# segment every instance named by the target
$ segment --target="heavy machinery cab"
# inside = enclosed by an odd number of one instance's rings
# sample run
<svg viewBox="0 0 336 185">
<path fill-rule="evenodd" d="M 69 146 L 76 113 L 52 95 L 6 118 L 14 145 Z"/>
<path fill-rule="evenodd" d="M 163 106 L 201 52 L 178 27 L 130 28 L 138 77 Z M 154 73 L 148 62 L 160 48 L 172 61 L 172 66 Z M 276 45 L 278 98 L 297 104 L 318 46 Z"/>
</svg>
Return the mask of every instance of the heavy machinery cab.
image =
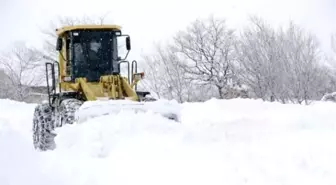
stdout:
<svg viewBox="0 0 336 185">
<path fill-rule="evenodd" d="M 144 77 L 144 73 L 137 73 L 137 63 L 134 59 L 130 70 L 130 64 L 126 59 L 131 48 L 130 41 L 130 36 L 121 34 L 121 28 L 116 25 L 78 25 L 74 26 L 69 26 L 56 29 L 57 38 L 56 49 L 59 53 L 58 61 L 46 62 L 46 74 L 49 102 L 50 106 L 57 107 L 60 101 L 67 98 L 76 96 L 76 99 L 80 99 L 86 101 L 91 101 L 99 99 L 128 99 L 138 101 L 144 100 L 150 93 L 137 91 L 137 82 Z M 127 52 L 123 58 L 120 55 L 118 50 L 119 46 L 118 40 L 122 37 L 126 37 L 125 42 Z M 128 74 L 127 78 L 120 75 L 120 66 L 123 62 L 127 64 Z M 56 74 L 55 63 L 58 67 L 58 74 Z M 52 82 L 53 83 L 49 84 L 50 73 Z M 56 75 L 58 78 L 58 82 L 56 82 Z M 57 86 L 59 86 L 57 91 Z"/>
<path fill-rule="evenodd" d="M 67 74 L 71 74 L 71 80 L 79 77 L 85 77 L 89 83 L 90 82 L 99 81 L 100 76 L 104 75 L 113 74 L 119 74 L 118 64 L 118 59 L 117 40 L 115 32 L 105 31 L 93 31 L 75 31 L 68 34 L 67 41 L 67 51 L 68 57 L 70 62 L 67 62 L 66 71 Z"/>
<path fill-rule="evenodd" d="M 58 29 L 57 49 L 60 53 L 61 58 L 60 59 L 64 65 L 61 68 L 61 81 L 74 82 L 75 78 L 84 77 L 89 82 L 98 82 L 101 76 L 113 74 L 119 74 L 120 72 L 119 62 L 125 59 L 128 54 L 122 60 L 119 56 L 118 47 L 118 37 L 126 36 L 126 46 L 128 53 L 130 49 L 130 39 L 128 35 L 123 35 L 122 34 L 118 26 L 86 26 L 84 27 L 77 26 L 75 27 L 65 27 L 59 30 Z"/>
</svg>

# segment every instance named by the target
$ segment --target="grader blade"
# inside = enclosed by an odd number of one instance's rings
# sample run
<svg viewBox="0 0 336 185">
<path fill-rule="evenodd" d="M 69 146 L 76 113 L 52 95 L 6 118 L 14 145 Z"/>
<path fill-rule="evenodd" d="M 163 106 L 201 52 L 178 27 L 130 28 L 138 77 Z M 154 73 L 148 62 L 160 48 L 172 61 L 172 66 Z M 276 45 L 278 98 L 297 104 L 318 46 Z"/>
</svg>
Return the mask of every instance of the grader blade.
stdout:
<svg viewBox="0 0 336 185">
<path fill-rule="evenodd" d="M 158 114 L 168 119 L 173 120 L 180 123 L 180 118 L 179 109 L 178 105 L 176 105 L 166 102 L 159 101 L 149 102 L 138 102 L 127 100 L 118 100 L 102 101 L 98 100 L 96 101 L 90 101 L 86 102 L 80 107 L 76 113 L 76 123 L 81 123 L 86 121 L 86 120 L 101 116 L 113 114 L 117 114 L 123 111 L 130 111 L 134 113 L 145 112 L 149 111 L 155 113 L 153 114 Z"/>
</svg>

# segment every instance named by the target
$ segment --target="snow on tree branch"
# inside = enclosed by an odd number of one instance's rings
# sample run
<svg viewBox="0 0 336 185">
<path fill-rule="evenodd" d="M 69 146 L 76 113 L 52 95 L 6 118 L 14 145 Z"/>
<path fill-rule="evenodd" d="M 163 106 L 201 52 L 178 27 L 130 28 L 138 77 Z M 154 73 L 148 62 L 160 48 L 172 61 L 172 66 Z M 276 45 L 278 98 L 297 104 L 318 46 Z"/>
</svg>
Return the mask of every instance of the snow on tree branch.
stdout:
<svg viewBox="0 0 336 185">
<path fill-rule="evenodd" d="M 3 52 L 0 56 L 0 66 L 4 71 L 7 77 L 7 84 L 8 89 L 11 93 L 11 98 L 16 100 L 23 101 L 30 95 L 30 87 L 39 85 L 43 83 L 44 77 L 44 65 L 41 53 L 36 49 L 32 48 L 28 46 L 23 42 L 15 43 L 9 52 Z"/>
<path fill-rule="evenodd" d="M 211 84 L 217 87 L 220 98 L 224 98 L 225 89 L 234 83 L 234 77 L 235 59 L 236 61 L 234 48 L 236 40 L 235 31 L 227 27 L 224 19 L 217 19 L 212 16 L 205 20 L 197 20 L 190 25 L 185 31 L 180 31 L 174 38 L 174 42 L 172 46 L 175 53 L 180 59 L 182 62 L 178 64 L 189 76 L 193 82 L 197 82 L 203 84 Z"/>
</svg>

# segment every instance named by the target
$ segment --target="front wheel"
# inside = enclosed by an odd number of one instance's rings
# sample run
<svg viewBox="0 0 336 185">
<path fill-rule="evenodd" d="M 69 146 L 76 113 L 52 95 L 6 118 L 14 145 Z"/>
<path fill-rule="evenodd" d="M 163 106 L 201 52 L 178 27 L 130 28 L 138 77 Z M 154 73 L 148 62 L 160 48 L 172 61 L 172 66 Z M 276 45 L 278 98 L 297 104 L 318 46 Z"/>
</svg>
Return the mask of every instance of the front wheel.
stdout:
<svg viewBox="0 0 336 185">
<path fill-rule="evenodd" d="M 78 109 L 82 104 L 81 100 L 73 99 L 66 99 L 61 102 L 58 108 L 53 109 L 48 103 L 41 104 L 36 107 L 34 112 L 33 123 L 33 142 L 35 149 L 42 151 L 52 150 L 56 148 L 56 144 L 54 140 L 56 134 L 52 132 L 55 128 L 61 127 L 66 124 L 73 124 L 75 120 L 75 114 Z"/>
<path fill-rule="evenodd" d="M 33 124 L 33 142 L 35 149 L 41 150 L 42 151 L 51 150 L 55 148 L 54 138 L 55 136 L 56 135 L 51 132 L 54 128 L 54 123 L 55 121 L 53 117 L 53 113 L 52 109 L 47 102 L 46 104 L 41 104 L 36 107 L 34 111 Z"/>
</svg>

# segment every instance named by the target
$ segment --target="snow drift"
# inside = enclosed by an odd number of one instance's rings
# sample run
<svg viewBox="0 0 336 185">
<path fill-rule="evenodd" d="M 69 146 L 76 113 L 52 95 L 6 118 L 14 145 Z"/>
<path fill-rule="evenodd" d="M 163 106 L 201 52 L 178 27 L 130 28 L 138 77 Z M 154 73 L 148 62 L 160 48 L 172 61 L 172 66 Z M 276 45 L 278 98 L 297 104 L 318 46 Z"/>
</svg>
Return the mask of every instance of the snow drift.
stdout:
<svg viewBox="0 0 336 185">
<path fill-rule="evenodd" d="M 258 100 L 237 99 L 233 100 L 217 100 L 213 99 L 204 103 L 186 103 L 181 105 L 181 123 L 168 120 L 157 114 L 150 112 L 140 112 L 135 114 L 130 111 L 124 111 L 117 114 L 98 117 L 77 125 L 69 125 L 57 130 L 58 134 L 56 138 L 57 150 L 41 153 L 32 150 L 32 142 L 27 125 L 31 125 L 32 106 L 27 104 L 15 103 L 15 109 L 8 109 L 7 115 L 1 115 L 0 123 L 4 120 L 12 120 L 0 128 L 0 146 L 2 151 L 0 155 L 0 175 L 1 185 L 23 184 L 28 185 L 44 184 L 106 185 L 116 184 L 120 185 L 183 184 L 204 184 L 270 185 L 281 184 L 285 185 L 312 184 L 334 184 L 336 169 L 336 150 L 333 145 L 336 140 L 336 130 L 335 126 L 336 104 L 329 102 L 317 102 L 309 106 L 263 102 Z M 13 117 L 14 112 L 22 112 L 23 118 Z M 6 105 L 6 101 L 0 101 L 0 110 Z"/>
</svg>

